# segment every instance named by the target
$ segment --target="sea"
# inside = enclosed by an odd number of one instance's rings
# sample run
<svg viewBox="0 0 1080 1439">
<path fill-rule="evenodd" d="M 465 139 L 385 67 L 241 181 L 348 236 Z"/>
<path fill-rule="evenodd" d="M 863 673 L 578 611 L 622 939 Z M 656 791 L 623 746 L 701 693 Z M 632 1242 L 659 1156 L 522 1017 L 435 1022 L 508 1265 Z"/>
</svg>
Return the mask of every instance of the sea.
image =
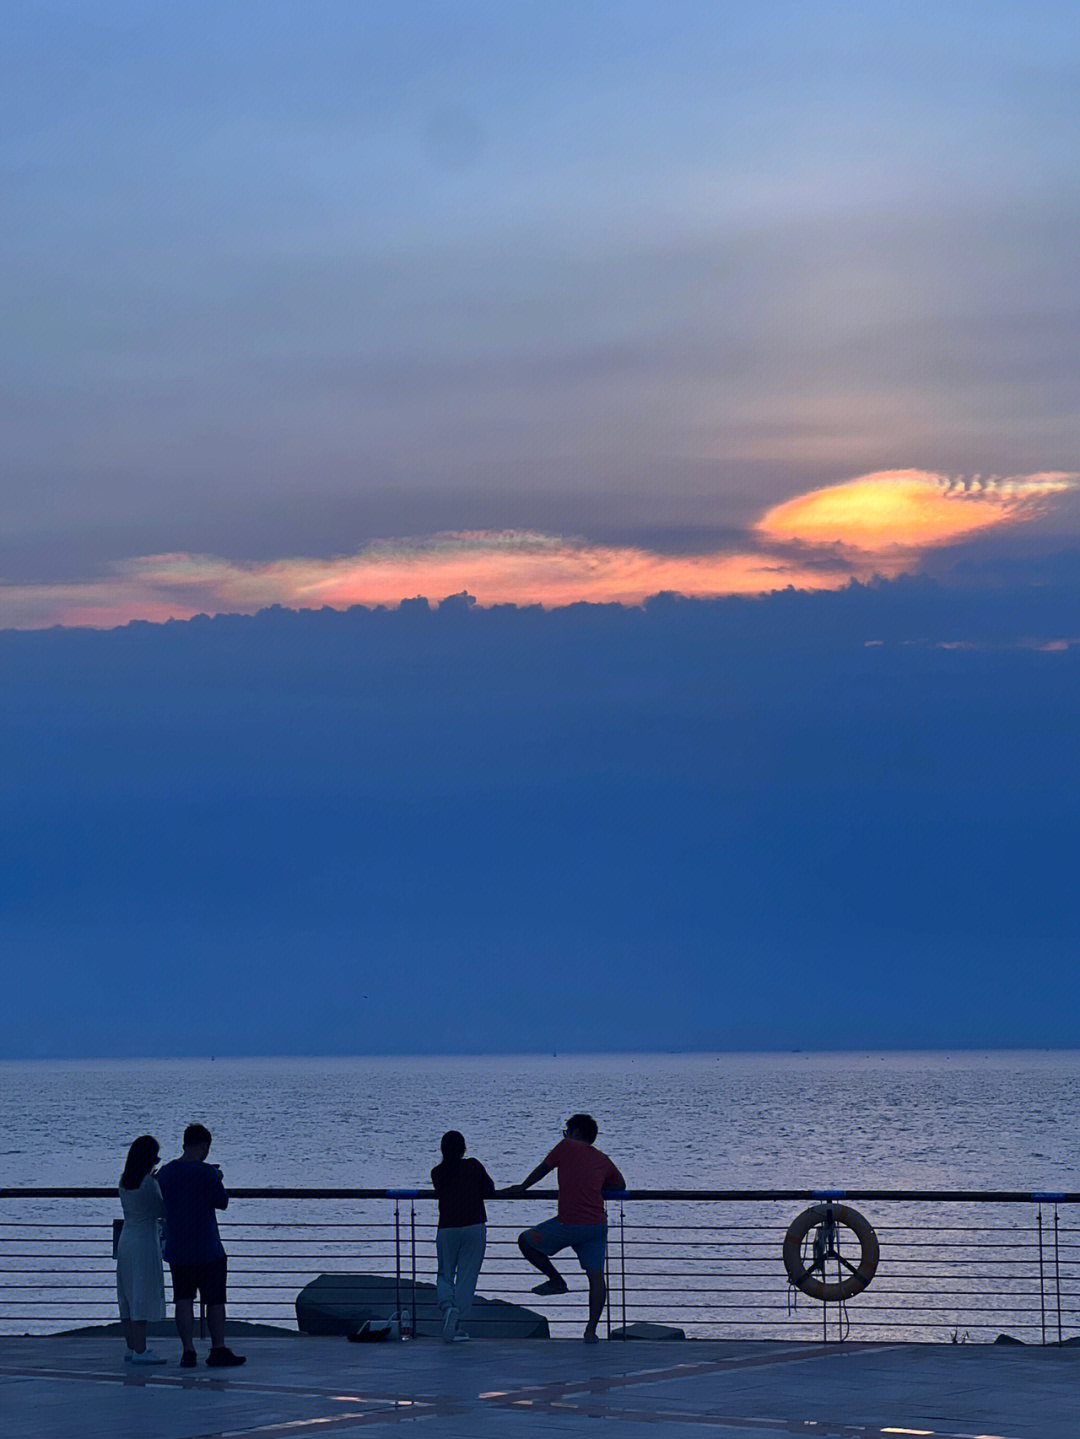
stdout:
<svg viewBox="0 0 1080 1439">
<path fill-rule="evenodd" d="M 178 1152 L 184 1124 L 197 1119 L 214 1132 L 212 1155 L 230 1187 L 425 1188 L 445 1129 L 460 1129 L 499 1187 L 519 1182 L 556 1142 L 571 1112 L 592 1112 L 601 1130 L 597 1141 L 635 1189 L 887 1189 L 1080 1191 L 1080 1051 L 542 1055 L 208 1058 L 0 1062 L 0 1186 L 115 1186 L 128 1143 L 140 1132 L 156 1135 L 165 1159 Z M 982 1337 L 1010 1320 L 1045 1327 L 1048 1293 L 1051 1331 L 1080 1321 L 1080 1240 L 1071 1211 L 979 1210 L 863 1204 L 880 1231 L 886 1266 L 892 1235 L 892 1283 L 871 1285 L 879 1314 L 889 1292 L 908 1313 L 914 1337 Z M 753 1320 L 752 1292 L 742 1312 L 730 1294 L 753 1291 L 757 1273 L 771 1302 L 791 1301 L 776 1242 L 800 1204 L 678 1207 L 627 1203 L 623 1214 L 624 1317 L 679 1319 L 690 1333 Z M 355 1232 L 304 1230 L 306 1249 L 286 1279 L 267 1240 L 271 1225 L 371 1222 L 389 1236 L 390 1208 L 263 1200 L 230 1207 L 234 1251 L 248 1243 L 246 1272 L 265 1282 L 247 1296 L 248 1316 L 291 1323 L 297 1283 L 325 1269 L 359 1268 Z M 60 1230 L 38 1229 L 38 1248 L 18 1226 L 32 1211 L 38 1224 L 93 1223 L 90 1249 L 62 1251 L 79 1259 L 80 1288 L 68 1318 L 105 1319 L 111 1303 L 108 1255 L 97 1255 L 116 1201 L 4 1201 L 1 1221 L 25 1278 Z M 491 1216 L 506 1229 L 491 1283 L 513 1298 L 527 1287 L 510 1231 L 550 1211 L 550 1200 Z M 21 1294 L 0 1292 L 0 1327 L 25 1333 L 56 1326 L 60 1289 L 41 1288 L 41 1313 Z M 972 1327 L 977 1306 L 944 1303 L 971 1279 L 985 1297 L 998 1260 L 1027 1266 L 1020 1277 L 1006 1266 L 994 1293 L 1025 1296 L 999 1305 L 983 1328 Z M 400 1243 L 417 1245 L 422 1275 L 430 1269 L 432 1206 L 425 1201 L 396 1214 Z M 913 1281 L 924 1259 L 945 1279 L 924 1335 L 913 1315 L 926 1296 Z M 87 1308 L 92 1272 L 105 1287 Z M 659 1254 L 663 1283 L 645 1284 Z M 1037 1296 L 1030 1288 L 1036 1264 L 1042 1265 Z M 821 1310 L 805 1300 L 802 1320 Z M 774 1308 L 769 1323 L 791 1320 Z"/>
</svg>

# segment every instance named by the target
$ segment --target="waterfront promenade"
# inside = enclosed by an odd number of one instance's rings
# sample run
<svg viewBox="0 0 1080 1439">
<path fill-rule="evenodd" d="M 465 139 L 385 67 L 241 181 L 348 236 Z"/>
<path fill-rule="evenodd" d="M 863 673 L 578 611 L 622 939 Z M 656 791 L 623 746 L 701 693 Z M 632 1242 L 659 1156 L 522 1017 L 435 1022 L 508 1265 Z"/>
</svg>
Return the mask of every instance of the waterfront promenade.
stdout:
<svg viewBox="0 0 1080 1439">
<path fill-rule="evenodd" d="M 234 1372 L 181 1371 L 174 1362 L 153 1370 L 133 1371 L 121 1361 L 119 1340 L 85 1336 L 5 1338 L 0 1365 L 0 1409 L 4 1439 L 295 1439 L 326 1434 L 390 1434 L 415 1423 L 432 1439 L 529 1439 L 533 1436 L 646 1435 L 672 1439 L 701 1429 L 729 1439 L 764 1439 L 775 1435 L 869 1439 L 916 1435 L 934 1439 L 1076 1439 L 1080 1431 L 1080 1347 L 1055 1347 L 723 1341 L 600 1343 L 478 1340 L 450 1347 L 431 1339 L 362 1347 L 336 1338 L 284 1335 L 237 1339 L 249 1362 Z M 156 1342 L 175 1361 L 172 1342 Z"/>
</svg>

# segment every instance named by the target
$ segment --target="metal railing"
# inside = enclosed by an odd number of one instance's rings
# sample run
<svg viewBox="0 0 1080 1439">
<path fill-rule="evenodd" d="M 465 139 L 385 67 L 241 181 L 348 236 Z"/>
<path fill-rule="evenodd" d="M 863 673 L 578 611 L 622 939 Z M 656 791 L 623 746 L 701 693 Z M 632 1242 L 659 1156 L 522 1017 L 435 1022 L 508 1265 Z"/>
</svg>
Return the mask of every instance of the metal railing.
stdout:
<svg viewBox="0 0 1080 1439">
<path fill-rule="evenodd" d="M 609 1335 L 642 1320 L 678 1326 L 690 1337 L 780 1338 L 987 1342 L 1003 1332 L 1030 1343 L 1057 1343 L 1080 1335 L 1080 1195 L 997 1191 L 633 1190 L 609 1198 L 608 1301 L 604 1322 Z M 318 1276 L 379 1275 L 412 1332 L 435 1332 L 435 1215 L 432 1191 L 371 1189 L 234 1189 L 221 1228 L 229 1259 L 229 1317 L 295 1329 L 297 1292 Z M 113 1321 L 116 1313 L 112 1226 L 118 1207 L 114 1190 L 85 1188 L 0 1189 L 0 1333 L 46 1333 Z M 858 1207 L 878 1233 L 881 1261 L 867 1289 L 844 1302 L 822 1303 L 794 1290 L 780 1257 L 784 1234 L 797 1213 L 808 1205 L 839 1202 Z M 489 1204 L 488 1245 L 477 1296 L 524 1306 L 545 1318 L 554 1337 L 580 1333 L 585 1307 L 582 1277 L 569 1250 L 555 1260 L 571 1285 L 569 1295 L 540 1299 L 531 1290 L 540 1277 L 524 1262 L 517 1248 L 517 1233 L 553 1213 L 554 1193 L 501 1194 Z M 480 1302 L 467 1327 L 479 1337 L 504 1318 L 497 1309 Z M 835 1266 L 839 1278 L 857 1256 L 848 1249 Z"/>
</svg>

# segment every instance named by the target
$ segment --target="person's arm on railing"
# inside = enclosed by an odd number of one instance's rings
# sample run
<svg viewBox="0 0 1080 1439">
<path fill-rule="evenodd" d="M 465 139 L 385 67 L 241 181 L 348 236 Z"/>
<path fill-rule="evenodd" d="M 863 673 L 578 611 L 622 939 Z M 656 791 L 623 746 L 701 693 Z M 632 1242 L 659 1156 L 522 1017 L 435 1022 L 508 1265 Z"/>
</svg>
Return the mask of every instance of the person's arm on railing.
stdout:
<svg viewBox="0 0 1080 1439">
<path fill-rule="evenodd" d="M 541 1161 L 522 1183 L 510 1187 L 507 1192 L 511 1194 L 522 1193 L 531 1187 L 541 1179 L 551 1172 L 551 1168 L 546 1161 Z"/>
<path fill-rule="evenodd" d="M 603 1183 L 603 1192 L 620 1191 L 626 1190 L 628 1186 L 622 1174 L 613 1163 Z"/>
</svg>

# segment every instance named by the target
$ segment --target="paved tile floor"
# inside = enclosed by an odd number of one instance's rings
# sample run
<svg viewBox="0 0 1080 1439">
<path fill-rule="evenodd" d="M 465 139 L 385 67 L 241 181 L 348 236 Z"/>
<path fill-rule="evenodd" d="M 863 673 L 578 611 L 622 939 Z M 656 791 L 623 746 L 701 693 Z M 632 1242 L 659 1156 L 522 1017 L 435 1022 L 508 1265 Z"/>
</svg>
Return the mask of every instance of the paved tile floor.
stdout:
<svg viewBox="0 0 1080 1439">
<path fill-rule="evenodd" d="M 684 1437 L 696 1430 L 727 1439 L 763 1439 L 777 1435 L 883 1439 L 887 1436 L 931 1436 L 935 1439 L 1080 1439 L 1080 1349 L 744 1342 L 604 1343 L 592 1348 L 570 1342 L 476 1340 L 452 1347 L 430 1340 L 371 1346 L 300 1336 L 245 1339 L 248 1364 L 223 1376 L 207 1369 L 181 1371 L 172 1345 L 158 1345 L 173 1361 L 166 1368 L 133 1371 L 123 1363 L 117 1340 L 81 1337 L 5 1339 L 0 1355 L 0 1434 L 5 1439 L 310 1439 L 325 1434 L 389 1435 L 415 1423 L 432 1439 L 531 1439 L 534 1435 Z"/>
</svg>

